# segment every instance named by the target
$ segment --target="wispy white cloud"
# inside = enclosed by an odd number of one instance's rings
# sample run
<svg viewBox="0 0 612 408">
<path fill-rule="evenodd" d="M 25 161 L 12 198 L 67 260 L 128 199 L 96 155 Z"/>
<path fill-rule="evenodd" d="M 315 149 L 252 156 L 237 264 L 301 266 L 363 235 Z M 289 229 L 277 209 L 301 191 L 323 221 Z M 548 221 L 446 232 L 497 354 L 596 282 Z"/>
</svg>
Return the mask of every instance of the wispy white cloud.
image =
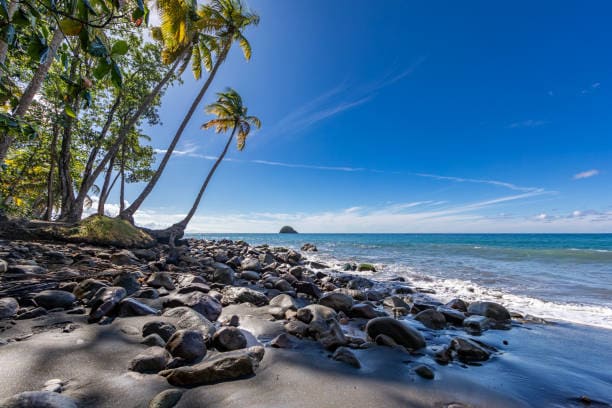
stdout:
<svg viewBox="0 0 612 408">
<path fill-rule="evenodd" d="M 524 187 L 520 186 L 510 183 L 496 180 L 480 179 L 467 178 L 451 176 L 446 176 L 433 174 L 423 173 L 411 173 L 417 176 L 422 177 L 431 178 L 439 180 L 446 180 L 458 182 L 463 183 L 473 183 L 486 184 L 498 186 L 507 188 L 512 190 L 528 192 L 533 191 L 543 191 L 543 189 L 535 187 Z"/>
<path fill-rule="evenodd" d="M 349 86 L 346 81 L 335 87 L 323 93 L 317 97 L 292 111 L 278 121 L 275 125 L 263 130 L 270 137 L 278 134 L 297 133 L 306 129 L 324 120 L 369 102 L 375 97 L 377 92 L 400 81 L 414 73 L 425 61 L 426 57 L 420 57 L 409 67 L 398 73 L 392 73 L 375 82 L 359 86 Z"/>
<path fill-rule="evenodd" d="M 508 125 L 508 128 L 532 128 L 539 127 L 545 125 L 549 123 L 548 121 L 531 119 L 529 120 L 528 120 L 517 122 L 512 123 Z"/>
<path fill-rule="evenodd" d="M 590 178 L 596 176 L 600 174 L 599 170 L 595 169 L 591 169 L 591 170 L 581 172 L 574 175 L 573 178 L 575 180 Z"/>
</svg>

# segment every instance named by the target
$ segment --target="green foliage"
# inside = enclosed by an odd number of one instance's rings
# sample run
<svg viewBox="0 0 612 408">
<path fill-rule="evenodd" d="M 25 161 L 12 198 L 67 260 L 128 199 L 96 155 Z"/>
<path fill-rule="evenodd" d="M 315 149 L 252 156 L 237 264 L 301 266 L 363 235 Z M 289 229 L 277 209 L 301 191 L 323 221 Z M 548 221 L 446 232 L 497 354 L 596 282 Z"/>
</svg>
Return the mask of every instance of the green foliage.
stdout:
<svg viewBox="0 0 612 408">
<path fill-rule="evenodd" d="M 124 220 L 102 216 L 91 216 L 84 219 L 76 226 L 69 229 L 66 233 L 66 239 L 75 240 L 103 245 L 111 245 L 123 247 L 144 247 L 152 245 L 155 241 L 147 233 L 140 229 L 135 227 L 128 222 Z"/>
</svg>

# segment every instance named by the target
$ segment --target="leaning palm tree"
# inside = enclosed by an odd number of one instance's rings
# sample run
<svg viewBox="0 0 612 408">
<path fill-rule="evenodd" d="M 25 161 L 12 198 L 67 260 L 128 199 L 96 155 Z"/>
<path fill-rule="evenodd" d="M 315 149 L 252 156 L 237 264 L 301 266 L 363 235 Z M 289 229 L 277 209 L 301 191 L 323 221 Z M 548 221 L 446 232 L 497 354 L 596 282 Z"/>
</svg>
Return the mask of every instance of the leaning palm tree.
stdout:
<svg viewBox="0 0 612 408">
<path fill-rule="evenodd" d="M 259 16 L 251 12 L 243 5 L 242 0 L 214 0 L 203 6 L 197 11 L 197 16 L 208 28 L 210 35 L 200 37 L 200 41 L 205 41 L 206 45 L 201 47 L 196 42 L 192 49 L 192 57 L 197 63 L 201 57 L 205 61 L 210 60 L 208 52 L 213 51 L 216 55 L 216 60 L 209 75 L 182 121 L 164 155 L 156 172 L 141 193 L 130 206 L 120 213 L 121 218 L 133 221 L 133 216 L 156 185 L 185 129 L 215 76 L 220 66 L 225 60 L 233 43 L 237 41 L 242 49 L 245 59 L 249 60 L 251 56 L 251 47 L 243 32 L 249 25 L 257 25 L 259 21 Z M 168 19 L 162 22 L 162 36 L 168 45 L 167 52 L 169 56 L 183 48 L 184 40 L 181 32 L 188 29 L 187 23 L 181 23 L 181 17 L 172 13 L 166 14 Z M 193 18 L 191 14 L 187 17 Z"/>
<path fill-rule="evenodd" d="M 216 160 L 203 183 L 195 200 L 190 210 L 184 219 L 167 229 L 170 243 L 172 244 L 177 237 L 182 237 L 184 231 L 194 215 L 207 188 L 209 183 L 221 162 L 224 158 L 236 134 L 237 134 L 237 148 L 240 152 L 244 149 L 246 141 L 252 127 L 261 128 L 261 123 L 258 117 L 247 115 L 247 109 L 243 104 L 241 96 L 234 90 L 230 88 L 220 94 L 219 92 L 217 101 L 206 108 L 206 112 L 217 117 L 202 125 L 203 129 L 215 128 L 216 133 L 225 133 L 231 129 L 230 135 L 222 152 Z"/>
</svg>

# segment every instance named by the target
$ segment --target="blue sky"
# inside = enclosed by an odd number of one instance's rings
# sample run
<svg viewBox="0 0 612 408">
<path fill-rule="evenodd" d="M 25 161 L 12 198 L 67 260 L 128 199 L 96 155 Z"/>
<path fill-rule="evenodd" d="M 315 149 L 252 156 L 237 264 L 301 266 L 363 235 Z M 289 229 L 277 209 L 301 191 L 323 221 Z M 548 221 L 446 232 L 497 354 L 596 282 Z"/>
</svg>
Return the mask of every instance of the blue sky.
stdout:
<svg viewBox="0 0 612 408">
<path fill-rule="evenodd" d="M 611 3 L 603 1 L 529 1 L 501 2 L 316 0 L 269 1 L 250 0 L 248 5 L 262 16 L 260 26 L 247 30 L 254 56 L 247 64 L 236 46 L 186 132 L 160 183 L 136 217 L 138 224 L 163 227 L 183 217 L 226 138 L 199 128 L 208 118 L 202 108 L 214 100 L 214 93 L 229 85 L 241 93 L 250 113 L 261 117 L 263 128 L 250 136 L 243 153 L 233 148 L 213 180 L 189 229 L 198 232 L 275 232 L 286 223 L 303 232 L 612 232 L 612 115 L 612 46 Z M 164 125 L 147 129 L 155 148 L 164 150 L 200 85 L 187 71 L 183 85 L 174 87 L 165 94 L 161 116 Z M 143 185 L 128 185 L 127 200 L 133 199 Z"/>
</svg>

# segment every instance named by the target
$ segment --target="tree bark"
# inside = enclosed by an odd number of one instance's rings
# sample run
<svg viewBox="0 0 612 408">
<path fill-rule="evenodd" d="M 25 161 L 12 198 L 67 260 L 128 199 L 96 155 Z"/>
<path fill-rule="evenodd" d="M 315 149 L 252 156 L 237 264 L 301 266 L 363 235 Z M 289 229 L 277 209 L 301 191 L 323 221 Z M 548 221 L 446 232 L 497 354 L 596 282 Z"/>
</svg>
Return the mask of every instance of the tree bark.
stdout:
<svg viewBox="0 0 612 408">
<path fill-rule="evenodd" d="M 205 191 L 209 183 L 217 169 L 219 165 L 222 161 L 227 153 L 236 132 L 238 126 L 234 126 L 234 127 L 221 155 L 218 157 L 213 166 L 209 172 L 190 210 L 184 219 L 169 228 L 178 231 L 176 236 L 182 236 L 184 231 L 194 215 L 197 209 Z"/>
<path fill-rule="evenodd" d="M 179 127 L 171 143 L 168 147 L 158 168 L 149 182 L 141 193 L 130 206 L 120 213 L 119 217 L 128 220 L 133 223 L 133 218 L 134 214 L 140 207 L 144 201 L 153 190 L 165 168 L 185 129 L 213 80 L 220 66 L 224 61 L 229 51 L 229 44 L 221 53 L 206 81 L 197 95 Z"/>
<path fill-rule="evenodd" d="M 39 65 L 30 82 L 24 91 L 21 97 L 18 105 L 13 115 L 18 118 L 22 118 L 28 110 L 35 96 L 40 89 L 45 79 L 49 69 L 55 57 L 58 48 L 64 38 L 63 32 L 59 28 L 54 31 L 52 39 L 50 43 L 47 58 Z M 15 139 L 5 132 L 0 139 L 0 162 L 3 162 L 10 147 Z"/>
<path fill-rule="evenodd" d="M 53 125 L 53 135 L 51 144 L 50 149 L 50 166 L 48 175 L 47 180 L 47 208 L 45 213 L 43 219 L 50 222 L 52 216 L 54 204 L 54 176 L 56 160 L 56 156 L 57 142 L 59 134 L 59 128 L 55 122 Z"/>
<path fill-rule="evenodd" d="M 120 212 L 122 212 L 123 211 L 125 206 L 124 202 L 125 198 L 125 158 L 126 142 L 125 140 L 122 149 L 121 161 L 120 170 Z"/>
<path fill-rule="evenodd" d="M 108 195 L 110 191 L 110 187 L 109 189 L 114 163 L 114 158 L 112 158 L 109 163 L 106 173 L 102 189 L 101 190 L 98 205 L 97 215 L 104 215 L 105 204 Z"/>
</svg>

